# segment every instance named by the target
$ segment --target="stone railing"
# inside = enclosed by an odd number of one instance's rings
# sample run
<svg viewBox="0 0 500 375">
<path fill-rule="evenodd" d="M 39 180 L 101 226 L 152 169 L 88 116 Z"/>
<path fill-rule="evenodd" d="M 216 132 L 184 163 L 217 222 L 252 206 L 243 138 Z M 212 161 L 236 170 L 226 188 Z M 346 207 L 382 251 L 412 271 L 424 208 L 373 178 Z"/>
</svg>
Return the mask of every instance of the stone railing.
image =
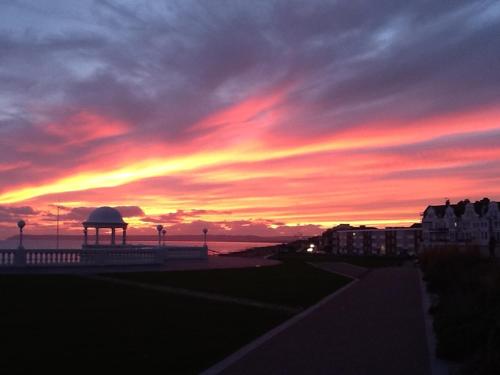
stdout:
<svg viewBox="0 0 500 375">
<path fill-rule="evenodd" d="M 126 248 L 122 249 L 118 248 L 94 249 L 87 249 L 81 250 L 80 265 L 134 265 L 157 264 L 163 263 L 163 259 L 159 255 L 157 248 L 142 248 L 136 247 L 134 248 Z"/>
<path fill-rule="evenodd" d="M 194 247 L 161 247 L 132 246 L 128 247 L 91 248 L 58 250 L 54 249 L 0 249 L 0 268 L 11 267 L 42 267 L 75 266 L 95 266 L 118 265 L 136 265 L 161 264 L 169 259 L 206 259 L 208 255 L 208 250 L 206 246 Z"/>
<path fill-rule="evenodd" d="M 24 249 L 0 249 L 0 267 L 26 267 L 49 266 L 61 266 L 80 265 L 81 250 L 76 249 L 66 250 L 44 249 L 32 249 L 28 250 Z"/>
<path fill-rule="evenodd" d="M 16 252 L 18 251 L 9 249 L 8 250 L 0 249 L 0 267 L 4 267 L 13 266 L 15 265 L 16 257 Z"/>
<path fill-rule="evenodd" d="M 205 246 L 196 247 L 194 246 L 189 247 L 187 246 L 185 247 L 179 246 L 177 247 L 163 247 L 158 249 L 159 252 L 164 260 L 173 259 L 206 259 L 208 256 L 208 248 Z"/>
<path fill-rule="evenodd" d="M 77 249 L 67 250 L 41 249 L 34 250 L 24 250 L 25 256 L 25 265 L 34 267 L 39 266 L 57 266 L 80 265 L 80 255 L 81 251 Z M 20 256 L 19 261 L 21 266 L 23 262 Z"/>
</svg>

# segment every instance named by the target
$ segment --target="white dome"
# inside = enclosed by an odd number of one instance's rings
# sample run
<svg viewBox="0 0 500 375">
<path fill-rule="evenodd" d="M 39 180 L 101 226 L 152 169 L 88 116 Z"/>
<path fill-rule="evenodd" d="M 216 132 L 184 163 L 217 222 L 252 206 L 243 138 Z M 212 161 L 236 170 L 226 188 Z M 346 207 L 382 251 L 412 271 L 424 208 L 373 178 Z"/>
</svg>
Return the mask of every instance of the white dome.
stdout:
<svg viewBox="0 0 500 375">
<path fill-rule="evenodd" d="M 123 224 L 125 223 L 121 214 L 118 210 L 110 207 L 104 206 L 105 207 L 100 207 L 92 211 L 87 219 L 86 223 L 105 224 Z"/>
</svg>

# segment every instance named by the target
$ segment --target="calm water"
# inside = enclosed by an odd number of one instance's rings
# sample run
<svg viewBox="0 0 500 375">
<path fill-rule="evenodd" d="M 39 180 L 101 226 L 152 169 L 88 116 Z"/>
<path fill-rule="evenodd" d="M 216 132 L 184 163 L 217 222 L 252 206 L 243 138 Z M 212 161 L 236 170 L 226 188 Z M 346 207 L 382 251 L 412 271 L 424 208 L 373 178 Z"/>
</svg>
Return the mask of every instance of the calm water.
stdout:
<svg viewBox="0 0 500 375">
<path fill-rule="evenodd" d="M 219 253 L 229 253 L 255 247 L 261 247 L 273 245 L 276 243 L 254 242 L 210 242 L 209 240 L 208 245 L 210 250 Z M 52 249 L 56 248 L 56 244 L 55 240 L 39 240 L 27 239 L 22 243 L 26 249 Z M 82 244 L 81 240 L 60 240 L 59 249 L 80 249 Z M 202 242 L 198 241 L 166 241 L 167 245 L 176 246 L 198 246 L 202 245 Z M 18 244 L 17 240 L 0 240 L 0 249 L 11 249 L 16 248 Z M 157 246 L 157 241 L 128 241 L 129 244 L 141 244 L 153 246 Z"/>
</svg>

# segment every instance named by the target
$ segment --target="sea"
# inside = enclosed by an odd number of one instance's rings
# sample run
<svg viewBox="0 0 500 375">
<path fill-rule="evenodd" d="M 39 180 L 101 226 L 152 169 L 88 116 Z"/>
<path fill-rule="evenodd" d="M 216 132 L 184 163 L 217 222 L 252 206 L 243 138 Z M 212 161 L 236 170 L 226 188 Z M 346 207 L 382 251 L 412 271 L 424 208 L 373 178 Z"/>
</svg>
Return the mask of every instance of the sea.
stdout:
<svg viewBox="0 0 500 375">
<path fill-rule="evenodd" d="M 251 248 L 270 246 L 274 245 L 277 243 L 265 242 L 230 242 L 206 241 L 211 254 L 225 254 L 239 251 Z M 27 249 L 56 249 L 56 243 L 55 239 L 34 239 L 26 238 L 23 242 L 23 246 Z M 78 239 L 60 239 L 59 244 L 59 249 L 81 249 L 82 241 Z M 170 241 L 166 240 L 166 246 L 201 246 L 203 242 L 197 241 Z M 11 239 L 9 240 L 0 240 L 0 249 L 15 249 L 18 245 L 18 239 Z M 126 243 L 135 245 L 158 246 L 158 241 L 135 241 L 131 240 Z"/>
</svg>

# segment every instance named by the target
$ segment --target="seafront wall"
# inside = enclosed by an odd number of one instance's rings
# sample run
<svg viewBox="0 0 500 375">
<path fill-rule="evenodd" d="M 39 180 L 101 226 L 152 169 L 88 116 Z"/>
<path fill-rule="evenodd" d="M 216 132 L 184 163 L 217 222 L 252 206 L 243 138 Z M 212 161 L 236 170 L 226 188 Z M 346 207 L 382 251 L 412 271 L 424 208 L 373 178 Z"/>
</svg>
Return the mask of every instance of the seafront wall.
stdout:
<svg viewBox="0 0 500 375">
<path fill-rule="evenodd" d="M 91 266 L 124 265 L 145 265 L 149 264 L 154 265 L 162 264 L 170 259 L 206 259 L 208 255 L 208 248 L 205 246 L 197 247 L 135 247 L 123 248 L 117 247 L 74 249 L 0 249 L 0 268 L 23 267 L 52 267 Z"/>
</svg>

